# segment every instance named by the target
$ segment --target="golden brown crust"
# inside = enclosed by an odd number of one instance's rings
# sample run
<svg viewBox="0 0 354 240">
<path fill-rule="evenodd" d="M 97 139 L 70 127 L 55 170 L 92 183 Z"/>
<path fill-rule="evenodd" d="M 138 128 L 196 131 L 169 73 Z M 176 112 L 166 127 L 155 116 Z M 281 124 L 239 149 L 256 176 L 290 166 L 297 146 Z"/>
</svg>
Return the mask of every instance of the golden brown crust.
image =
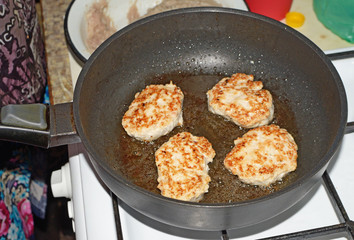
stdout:
<svg viewBox="0 0 354 240">
<path fill-rule="evenodd" d="M 272 124 L 273 125 L 259 127 L 251 130 L 239 138 L 235 140 L 235 146 L 224 160 L 224 166 L 235 175 L 237 175 L 241 181 L 251 184 L 267 186 L 276 181 L 281 179 L 287 173 L 295 170 L 297 166 L 297 150 L 298 148 L 292 136 L 285 130 L 276 125 Z"/>
<path fill-rule="evenodd" d="M 161 191 L 161 195 L 168 197 L 181 200 L 190 201 L 198 201 L 208 189 L 210 180 L 208 173 L 208 163 L 212 161 L 215 155 L 215 153 L 210 142 L 204 137 L 197 137 L 187 132 L 181 132 L 172 137 L 157 150 L 155 154 L 155 159 L 158 170 L 158 187 Z"/>
<path fill-rule="evenodd" d="M 210 90 L 207 93 L 209 110 L 214 113 L 221 115 L 231 120 L 241 127 L 251 128 L 268 124 L 272 120 L 274 109 L 272 98 L 272 96 L 268 90 L 263 89 L 263 84 L 259 81 L 253 81 L 253 75 L 247 75 L 243 73 L 237 73 L 228 78 L 224 78 L 219 82 Z"/>
<path fill-rule="evenodd" d="M 180 88 L 171 83 L 164 85 L 149 85 L 141 92 L 136 94 L 135 98 L 129 107 L 128 111 L 124 115 L 122 121 L 122 125 L 129 135 L 135 137 L 140 140 L 150 141 L 168 133 L 177 125 L 182 125 L 182 107 L 184 95 Z"/>
</svg>

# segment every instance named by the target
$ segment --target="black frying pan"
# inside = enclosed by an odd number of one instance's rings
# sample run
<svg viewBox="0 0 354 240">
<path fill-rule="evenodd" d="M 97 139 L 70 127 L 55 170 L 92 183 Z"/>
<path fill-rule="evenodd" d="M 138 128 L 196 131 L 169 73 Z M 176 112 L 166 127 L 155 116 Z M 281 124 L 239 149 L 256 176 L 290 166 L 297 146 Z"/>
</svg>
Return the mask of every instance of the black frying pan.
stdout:
<svg viewBox="0 0 354 240">
<path fill-rule="evenodd" d="M 344 132 L 347 114 L 346 98 L 342 83 L 334 67 L 321 50 L 300 34 L 284 25 L 264 17 L 236 10 L 208 8 L 200 9 L 179 10 L 144 19 L 121 30 L 103 44 L 92 56 L 85 65 L 79 77 L 75 91 L 74 112 L 76 125 L 81 139 L 92 158 L 92 162 L 101 178 L 116 195 L 133 208 L 155 219 L 174 225 L 187 228 L 209 230 L 231 229 L 250 225 L 263 221 L 280 213 L 301 199 L 319 179 L 338 146 Z M 254 74 L 256 79 L 262 79 L 266 87 L 282 102 L 286 102 L 290 110 L 289 114 L 294 113 L 294 125 L 299 147 L 298 169 L 294 178 L 288 186 L 272 194 L 246 201 L 227 203 L 194 203 L 172 200 L 138 187 L 129 180 L 116 161 L 124 156 L 119 150 L 122 136 L 121 119 L 134 95 L 148 84 L 160 81 L 167 81 L 174 76 L 214 75 L 218 76 L 229 75 L 236 72 Z M 217 79 L 189 84 L 182 81 L 181 89 L 188 92 L 186 100 L 191 92 L 201 89 L 206 89 L 216 83 Z M 203 134 L 203 130 L 196 133 Z"/>
<path fill-rule="evenodd" d="M 347 105 L 345 92 L 340 77 L 330 61 L 318 47 L 296 31 L 276 21 L 244 11 L 218 8 L 195 8 L 172 11 L 149 17 L 132 24 L 116 33 L 99 47 L 84 65 L 75 88 L 73 108 L 74 119 L 78 134 L 87 151 L 98 174 L 112 192 L 131 207 L 147 216 L 165 223 L 184 228 L 204 230 L 218 230 L 239 228 L 259 223 L 275 216 L 286 210 L 303 198 L 320 178 L 338 147 L 345 131 L 347 116 Z M 193 99 L 192 104 L 184 106 L 184 110 L 191 120 L 186 122 L 184 128 L 197 135 L 205 135 L 214 145 L 226 138 L 228 151 L 232 146 L 230 141 L 243 131 L 235 131 L 220 118 L 206 117 L 208 113 L 203 113 L 203 107 L 197 108 L 196 112 L 201 112 L 200 121 L 193 120 L 193 110 L 187 110 L 186 106 L 203 106 L 203 92 L 210 88 L 223 76 L 227 76 L 237 72 L 242 72 L 254 75 L 257 80 L 262 80 L 265 86 L 276 98 L 276 114 L 275 123 L 287 128 L 294 135 L 299 147 L 298 167 L 295 173 L 290 175 L 280 186 L 270 189 L 268 193 L 262 191 L 237 200 L 233 196 L 230 203 L 224 200 L 196 203 L 181 201 L 165 198 L 145 184 L 151 174 L 151 168 L 138 167 L 131 171 L 122 167 L 131 158 L 127 157 L 127 151 L 136 150 L 141 146 L 142 152 L 152 151 L 143 144 L 129 139 L 121 127 L 122 116 L 136 93 L 151 83 L 163 83 L 173 79 L 186 94 L 185 99 Z M 229 130 L 220 137 L 212 138 L 218 130 L 209 130 L 212 122 L 222 121 Z M 176 132 L 185 130 L 177 127 L 170 135 L 163 137 L 162 142 Z M 238 177 L 232 176 L 236 182 Z M 133 178 L 140 175 L 145 177 Z M 140 158 L 133 158 L 138 162 Z M 162 143 L 157 142 L 155 147 Z"/>
</svg>

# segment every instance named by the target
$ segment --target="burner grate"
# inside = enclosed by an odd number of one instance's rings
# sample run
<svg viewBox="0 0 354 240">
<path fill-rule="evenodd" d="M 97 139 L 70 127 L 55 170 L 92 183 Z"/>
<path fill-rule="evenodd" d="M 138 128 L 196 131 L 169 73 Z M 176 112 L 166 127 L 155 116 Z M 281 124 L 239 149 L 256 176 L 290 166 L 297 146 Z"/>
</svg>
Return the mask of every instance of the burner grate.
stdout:
<svg viewBox="0 0 354 240">
<path fill-rule="evenodd" d="M 280 235 L 267 238 L 262 238 L 262 240 L 280 240 L 285 239 L 289 240 L 294 239 L 331 239 L 341 237 L 345 237 L 348 239 L 354 239 L 354 222 L 349 218 L 347 213 L 333 184 L 327 172 L 325 172 L 322 177 L 326 189 L 332 202 L 334 208 L 339 218 L 341 223 L 339 224 L 303 231 Z M 229 238 L 226 231 L 222 231 L 222 240 L 228 240 Z"/>
</svg>

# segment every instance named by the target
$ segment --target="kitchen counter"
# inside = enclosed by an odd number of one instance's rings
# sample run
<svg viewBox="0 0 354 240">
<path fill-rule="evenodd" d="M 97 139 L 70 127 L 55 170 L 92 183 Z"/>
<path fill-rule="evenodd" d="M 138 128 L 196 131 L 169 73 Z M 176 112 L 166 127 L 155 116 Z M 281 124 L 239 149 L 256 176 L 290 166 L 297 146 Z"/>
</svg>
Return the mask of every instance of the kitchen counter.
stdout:
<svg viewBox="0 0 354 240">
<path fill-rule="evenodd" d="M 312 0 L 294 0 L 290 11 L 295 11 L 304 14 L 305 18 L 304 25 L 296 29 L 307 37 L 317 45 L 324 51 L 342 48 L 353 47 L 354 45 L 342 39 L 334 34 L 321 23 L 317 18 L 315 14 L 313 9 Z"/>
<path fill-rule="evenodd" d="M 65 39 L 63 25 L 65 13 L 67 8 L 72 0 L 41 0 L 42 13 L 44 33 L 44 37 L 48 67 L 48 80 L 50 99 L 51 104 L 56 104 L 65 102 L 69 102 L 73 100 L 73 89 L 79 72 L 81 68 L 68 51 Z M 349 43 L 335 35 L 329 30 L 324 27 L 317 19 L 312 6 L 312 0 L 294 0 L 290 11 L 296 11 L 305 15 L 305 21 L 304 25 L 296 29 L 306 36 L 316 44 L 324 51 L 341 48 L 354 47 L 354 44 Z"/>
<path fill-rule="evenodd" d="M 63 23 L 66 10 L 71 1 L 72 0 L 41 0 L 42 17 L 43 21 L 44 37 L 45 46 L 47 61 L 48 83 L 50 99 L 51 104 L 63 103 L 72 101 L 73 97 L 73 88 L 68 49 L 65 40 Z"/>
</svg>

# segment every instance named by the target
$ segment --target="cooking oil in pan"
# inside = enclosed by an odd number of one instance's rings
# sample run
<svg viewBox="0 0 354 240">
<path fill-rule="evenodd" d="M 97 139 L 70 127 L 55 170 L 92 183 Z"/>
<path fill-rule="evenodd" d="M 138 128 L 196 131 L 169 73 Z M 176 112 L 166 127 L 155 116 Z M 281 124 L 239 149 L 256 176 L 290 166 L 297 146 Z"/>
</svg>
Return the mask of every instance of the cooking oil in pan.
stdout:
<svg viewBox="0 0 354 240">
<path fill-rule="evenodd" d="M 157 178 L 158 177 L 154 154 L 159 147 L 171 137 L 179 132 L 187 131 L 197 136 L 204 136 L 210 141 L 216 153 L 214 160 L 209 165 L 209 174 L 211 178 L 208 191 L 201 202 L 208 203 L 223 203 L 244 201 L 261 197 L 269 194 L 283 188 L 291 183 L 296 177 L 296 171 L 287 175 L 283 180 L 275 183 L 268 187 L 261 187 L 245 184 L 240 181 L 237 176 L 232 175 L 223 165 L 223 161 L 227 153 L 229 153 L 234 146 L 233 141 L 248 131 L 223 118 L 208 111 L 206 92 L 214 86 L 223 76 L 213 75 L 200 75 L 196 76 L 176 74 L 167 74 L 162 76 L 152 78 L 145 84 L 164 84 L 171 81 L 181 88 L 185 96 L 183 106 L 183 115 L 184 123 L 182 127 L 177 127 L 167 135 L 149 143 L 145 143 L 128 136 L 120 124 L 118 127 L 121 132 L 119 142 L 119 148 L 116 149 L 117 155 L 121 157 L 116 160 L 116 166 L 125 177 L 137 185 L 149 191 L 159 194 Z M 294 137 L 297 141 L 297 130 L 294 115 L 286 101 L 280 101 L 278 97 L 269 89 L 272 94 L 275 107 L 275 115 L 273 123 L 287 129 Z"/>
</svg>

